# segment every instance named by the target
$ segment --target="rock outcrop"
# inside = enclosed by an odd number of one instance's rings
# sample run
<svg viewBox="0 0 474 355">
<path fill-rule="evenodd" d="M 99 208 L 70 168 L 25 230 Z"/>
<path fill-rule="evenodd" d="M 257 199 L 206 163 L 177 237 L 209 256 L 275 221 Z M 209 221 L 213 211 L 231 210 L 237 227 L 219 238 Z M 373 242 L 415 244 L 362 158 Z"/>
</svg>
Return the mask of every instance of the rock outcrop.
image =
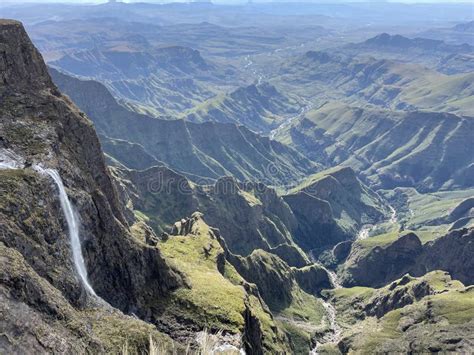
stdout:
<svg viewBox="0 0 474 355">
<path fill-rule="evenodd" d="M 386 289 L 373 296 L 366 304 L 364 308 L 365 314 L 369 316 L 375 316 L 379 318 L 391 311 L 413 303 L 428 295 L 436 293 L 435 291 L 428 281 L 424 280 L 417 280 L 407 275 L 389 285 Z"/>
<path fill-rule="evenodd" d="M 423 352 L 427 351 L 432 352 L 472 352 L 473 346 L 473 340 L 472 332 L 474 328 L 472 307 L 474 300 L 472 296 L 473 288 L 464 286 L 461 282 L 452 280 L 448 273 L 436 271 L 417 278 L 406 275 L 385 287 L 377 289 L 365 288 L 341 289 L 335 291 L 333 301 L 336 305 L 337 310 L 344 313 L 345 330 L 338 344 L 339 350 L 344 353 L 358 351 L 366 353 L 391 352 Z"/>
<path fill-rule="evenodd" d="M 231 177 L 225 177 L 218 179 L 213 185 L 198 185 L 193 183 L 183 175 L 163 166 L 140 171 L 121 169 L 115 169 L 123 181 L 128 181 L 128 194 L 134 209 L 144 213 L 149 219 L 148 223 L 153 227 L 158 234 L 169 231 L 175 221 L 183 216 L 189 216 L 195 211 L 203 212 L 203 218 L 209 225 L 224 231 L 223 236 L 230 251 L 234 253 L 246 256 L 256 249 L 263 249 L 279 256 L 291 266 L 301 267 L 309 263 L 307 256 L 295 243 L 290 232 L 296 228 L 297 222 L 290 208 L 276 192 L 263 184 L 255 183 L 240 183 Z"/>
<path fill-rule="evenodd" d="M 293 268 L 294 272 L 295 278 L 298 284 L 305 292 L 316 295 L 320 293 L 321 290 L 326 289 L 330 289 L 334 287 L 329 276 L 327 270 L 316 264 L 312 264 L 301 268 Z"/>
<path fill-rule="evenodd" d="M 0 33 L 0 41 L 3 45 L 1 50 L 3 55 L 0 59 L 0 73 L 1 85 L 0 89 L 2 93 L 11 90 L 25 91 L 25 89 L 40 90 L 46 87 L 53 88 L 51 79 L 48 74 L 41 55 L 28 39 L 26 32 L 22 28 L 22 24 L 16 21 L 0 19 L 0 25 L 2 30 Z"/>
<path fill-rule="evenodd" d="M 272 311 L 278 312 L 292 304 L 296 286 L 309 294 L 318 295 L 321 290 L 332 288 L 331 282 L 327 271 L 318 265 L 314 264 L 309 265 L 302 268 L 291 267 L 277 256 L 268 252 L 257 249 L 248 256 L 244 258 L 230 253 L 227 254 L 227 258 L 243 278 L 252 283 L 256 284 L 261 295 Z"/>
<path fill-rule="evenodd" d="M 444 236 L 423 245 L 415 233 L 409 233 L 401 236 L 395 241 L 385 246 L 376 246 L 368 251 L 361 249 L 356 245 L 352 249 L 345 266 L 342 275 L 344 284 L 348 286 L 355 285 L 379 287 L 398 278 L 407 273 L 413 276 L 421 276 L 430 271 L 437 270 L 443 270 L 449 272 L 452 277 L 468 285 L 474 284 L 474 279 L 471 271 L 474 266 L 472 257 L 474 250 L 474 228 L 451 231 Z"/>
<path fill-rule="evenodd" d="M 320 252 L 333 246 L 342 241 L 353 239 L 363 224 L 376 222 L 387 216 L 387 206 L 379 196 L 359 180 L 352 169 L 348 167 L 337 167 L 316 174 L 310 177 L 283 197 L 292 210 L 298 222 L 298 226 L 294 231 L 295 239 L 305 250 L 314 250 L 316 256 Z"/>
<path fill-rule="evenodd" d="M 251 354 L 278 353 L 288 351 L 286 335 L 284 331 L 276 324 L 270 311 L 260 296 L 259 290 L 253 285 L 248 283 L 233 266 L 232 260 L 228 259 L 230 255 L 218 230 L 210 227 L 206 224 L 201 213 L 195 212 L 189 217 L 185 217 L 175 223 L 171 235 L 165 240 L 159 243 L 166 259 L 175 264 L 189 281 L 190 287 L 170 295 L 164 302 L 168 306 L 161 311 L 160 319 L 166 319 L 171 331 L 178 337 L 185 336 L 189 329 L 197 329 L 207 327 L 210 321 L 213 328 L 219 329 L 227 334 L 235 334 L 235 346 L 240 346 L 239 340 L 242 339 L 242 347 Z M 173 323 L 168 321 L 174 319 Z"/>
<path fill-rule="evenodd" d="M 294 282 L 294 277 L 288 265 L 275 255 L 266 252 L 262 250 L 255 250 L 252 254 L 245 258 L 234 256 L 229 257 L 230 262 L 234 265 L 239 273 L 249 282 L 256 284 L 262 297 L 272 310 L 278 311 L 287 307 L 292 303 L 292 290 Z"/>
<path fill-rule="evenodd" d="M 354 267 L 352 267 L 352 261 L 349 259 L 347 272 L 349 275 L 344 283 L 348 285 L 355 285 L 379 287 L 400 277 L 413 267 L 417 259 L 421 254 L 423 250 L 422 244 L 417 236 L 412 232 L 402 236 L 391 244 L 385 247 L 375 246 L 367 255 L 359 256 L 356 253 L 348 257 L 353 260 Z"/>
</svg>

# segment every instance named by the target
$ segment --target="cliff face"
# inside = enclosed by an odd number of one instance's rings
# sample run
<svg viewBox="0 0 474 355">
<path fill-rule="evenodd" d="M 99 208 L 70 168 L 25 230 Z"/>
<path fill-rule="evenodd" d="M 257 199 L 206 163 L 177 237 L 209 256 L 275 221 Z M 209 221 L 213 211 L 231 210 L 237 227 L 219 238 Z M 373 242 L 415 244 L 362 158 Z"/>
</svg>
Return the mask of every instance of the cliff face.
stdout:
<svg viewBox="0 0 474 355">
<path fill-rule="evenodd" d="M 292 210 L 298 223 L 294 233 L 297 242 L 305 249 L 314 250 L 314 254 L 333 246 L 342 241 L 353 239 L 364 224 L 372 224 L 388 217 L 388 208 L 383 200 L 374 192 L 360 181 L 353 170 L 348 167 L 335 167 L 310 176 L 302 183 L 293 189 L 283 197 Z"/>
<path fill-rule="evenodd" d="M 0 33 L 0 41 L 3 45 L 1 49 L 2 56 L 0 58 L 0 70 L 1 88 L 2 92 L 8 88 L 21 90 L 27 87 L 32 90 L 35 89 L 42 89 L 46 87 L 52 87 L 52 83 L 40 54 L 29 40 L 20 23 L 16 21 L 0 19 L 0 25 L 2 30 Z"/>
<path fill-rule="evenodd" d="M 343 278 L 344 284 L 348 286 L 360 285 L 365 286 L 382 286 L 407 273 L 416 276 L 421 276 L 430 271 L 439 270 L 447 271 L 453 278 L 469 285 L 474 282 L 471 270 L 474 266 L 472 256 L 474 244 L 474 228 L 452 231 L 434 241 L 423 244 L 415 233 L 409 233 L 400 237 L 393 242 L 385 246 L 377 246 L 366 253 L 355 245 L 344 267 Z"/>
<path fill-rule="evenodd" d="M 80 283 L 72 262 L 67 225 L 59 203 L 57 187 L 48 176 L 38 173 L 33 167 L 40 166 L 57 170 L 62 178 L 68 194 L 80 217 L 82 248 L 91 284 L 97 294 L 112 305 L 124 311 L 144 315 L 150 299 L 166 293 L 182 284 L 181 277 L 167 266 L 158 249 L 141 244 L 131 233 L 119 205 L 116 191 L 105 165 L 98 139 L 90 121 L 53 85 L 41 56 L 32 44 L 20 23 L 3 19 L 0 23 L 0 93 L 2 103 L 0 107 L 0 187 L 2 194 L 0 205 L 0 243 L 2 247 L 1 270 L 2 296 L 19 307 L 28 307 L 38 318 L 52 316 L 73 305 L 81 309 L 94 300 L 87 296 Z M 20 282 L 22 273 L 28 276 L 28 280 L 39 279 L 39 284 L 32 288 L 31 282 Z M 35 348 L 47 348 L 39 336 Z M 10 308 L 7 315 L 14 318 L 15 308 Z M 100 339 L 96 339 L 99 348 L 107 347 Z M 11 269 L 11 262 L 21 266 L 19 270 Z M 53 343 L 50 350 L 58 350 L 59 344 Z M 30 291 L 39 296 L 29 296 Z M 16 270 L 20 275 L 10 274 Z M 26 323 L 22 327 L 32 327 Z"/>
<path fill-rule="evenodd" d="M 300 267 L 308 264 L 308 259 L 302 251 L 294 242 L 290 231 L 296 227 L 296 220 L 287 204 L 278 196 L 274 190 L 262 184 L 252 183 L 240 183 L 231 177 L 223 177 L 211 185 L 196 185 L 182 175 L 164 166 L 160 166 L 141 171 L 122 169 L 114 169 L 121 181 L 126 182 L 125 189 L 135 210 L 142 212 L 149 218 L 148 222 L 158 233 L 162 231 L 168 232 L 175 221 L 196 211 L 203 212 L 206 223 L 221 230 L 227 246 L 231 252 L 246 256 L 258 248 L 266 250 L 279 256 L 290 265 Z"/>
</svg>

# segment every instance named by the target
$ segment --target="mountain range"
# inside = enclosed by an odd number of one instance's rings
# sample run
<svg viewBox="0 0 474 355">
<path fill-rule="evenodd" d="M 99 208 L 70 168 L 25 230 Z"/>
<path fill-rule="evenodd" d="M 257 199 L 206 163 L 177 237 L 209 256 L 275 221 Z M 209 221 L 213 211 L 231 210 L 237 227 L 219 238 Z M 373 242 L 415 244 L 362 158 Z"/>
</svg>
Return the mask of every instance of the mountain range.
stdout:
<svg viewBox="0 0 474 355">
<path fill-rule="evenodd" d="M 200 105 L 186 112 L 186 120 L 193 122 L 204 122 L 208 121 L 219 122 L 230 122 L 245 126 L 256 132 L 268 133 L 279 125 L 288 117 L 294 116 L 298 113 L 300 109 L 296 100 L 281 93 L 273 86 L 264 82 L 265 83 L 254 84 L 245 87 L 241 87 L 229 94 L 214 98 L 209 99 Z"/>
<path fill-rule="evenodd" d="M 447 43 L 441 40 L 417 37 L 415 38 L 410 38 L 400 35 L 391 35 L 386 33 L 382 33 L 365 41 L 360 43 L 350 44 L 343 47 L 342 52 L 358 55 L 369 55 L 378 58 L 383 58 L 399 60 L 406 62 L 413 62 L 422 64 L 441 72 L 447 74 L 468 73 L 473 71 L 474 65 L 474 47 L 468 43 L 456 44 Z"/>
<path fill-rule="evenodd" d="M 279 84 L 288 90 L 293 90 L 307 97 L 316 97 L 320 103 L 335 99 L 349 103 L 370 104 L 394 110 L 417 110 L 440 111 L 455 113 L 462 115 L 472 116 L 472 73 L 453 75 L 445 75 L 416 64 L 402 63 L 386 59 L 378 60 L 373 58 L 357 59 L 343 54 L 309 51 L 303 55 L 283 64 L 278 75 L 272 83 Z"/>
<path fill-rule="evenodd" d="M 161 48 L 151 51 L 144 51 L 131 48 L 129 43 L 136 43 L 135 39 L 130 39 L 127 43 L 102 50 L 95 49 L 79 51 L 65 55 L 58 59 L 50 62 L 51 65 L 71 74 L 101 81 L 118 97 L 139 105 L 152 107 L 155 113 L 165 117 L 168 112 L 179 112 L 194 106 L 195 101 L 202 101 L 216 95 L 208 87 L 209 83 L 223 86 L 226 80 L 230 80 L 232 76 L 227 77 L 224 68 L 220 73 L 216 66 L 203 59 L 199 52 L 190 48 L 177 46 Z"/>
<path fill-rule="evenodd" d="M 474 128 L 474 120 L 470 117 L 463 117 L 445 113 L 412 111 L 414 112 L 392 111 L 375 108 L 361 108 L 334 102 L 329 102 L 320 108 L 312 110 L 295 120 L 277 134 L 276 138 L 326 165 L 340 164 L 350 166 L 360 173 L 373 186 L 386 189 L 401 186 L 415 187 L 420 191 L 472 187 L 471 179 L 473 172 L 473 156 L 468 153 L 472 148 L 471 132 Z M 427 158 L 434 163 L 428 165 Z"/>
<path fill-rule="evenodd" d="M 16 20 L 0 20 L 0 310 L 0 353 L 234 354 L 471 353 L 474 349 L 474 249 L 474 126 L 471 45 L 458 42 L 469 29 L 464 6 L 379 4 L 255 4 L 224 6 L 204 3 L 166 5 L 113 3 L 98 5 L 39 5 L 0 6 L 5 13 L 25 20 L 27 26 Z"/>
<path fill-rule="evenodd" d="M 302 178 L 309 172 L 313 172 L 318 169 L 318 165 L 310 161 L 301 154 L 282 144 L 257 135 L 244 127 L 233 124 L 208 122 L 201 124 L 192 123 L 182 120 L 162 120 L 133 112 L 120 105 L 116 101 L 103 85 L 92 81 L 82 81 L 51 70 L 55 82 L 93 120 L 98 133 L 109 138 L 123 140 L 140 145 L 146 156 L 154 159 L 150 162 L 161 161 L 173 168 L 195 176 L 196 179 L 203 178 L 216 179 L 225 175 L 232 175 L 241 180 L 260 180 L 269 184 L 283 185 Z M 116 151 L 124 145 L 115 145 Z"/>
</svg>

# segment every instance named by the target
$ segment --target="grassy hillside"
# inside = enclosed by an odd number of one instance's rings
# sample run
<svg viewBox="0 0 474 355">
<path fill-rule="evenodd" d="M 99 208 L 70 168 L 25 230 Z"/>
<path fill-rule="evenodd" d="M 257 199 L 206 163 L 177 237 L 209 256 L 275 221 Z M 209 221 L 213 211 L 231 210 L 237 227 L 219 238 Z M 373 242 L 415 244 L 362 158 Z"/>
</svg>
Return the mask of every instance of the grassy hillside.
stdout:
<svg viewBox="0 0 474 355">
<path fill-rule="evenodd" d="M 55 82 L 92 119 L 98 132 L 110 138 L 124 140 L 140 145 L 151 157 L 166 164 L 170 167 L 194 176 L 216 179 L 226 175 L 232 175 L 241 180 L 261 181 L 269 185 L 282 185 L 302 179 L 307 174 L 316 170 L 317 166 L 298 152 L 280 143 L 258 135 L 241 126 L 232 124 L 207 122 L 203 124 L 190 123 L 183 120 L 165 121 L 132 112 L 117 103 L 104 86 L 96 82 L 79 80 L 62 74 L 56 71 L 52 71 Z M 122 150 L 115 158 L 128 153 Z M 109 152 L 113 156 L 118 146 Z"/>
<path fill-rule="evenodd" d="M 336 102 L 330 102 L 320 108 L 310 111 L 279 132 L 276 138 L 282 142 L 291 145 L 314 159 L 329 165 L 339 164 L 350 166 L 357 171 L 374 186 L 381 188 L 392 188 L 398 186 L 412 186 L 422 191 L 468 187 L 472 186 L 474 156 L 469 153 L 472 149 L 471 134 L 474 130 L 474 119 L 441 113 L 391 111 L 372 108 L 363 108 L 346 105 Z"/>
<path fill-rule="evenodd" d="M 240 88 L 228 94 L 213 98 L 198 105 L 185 113 L 186 119 L 192 122 L 203 122 L 207 121 L 222 122 L 229 122 L 243 125 L 257 132 L 267 132 L 281 124 L 285 117 L 296 115 L 300 108 L 297 102 L 290 97 L 281 93 L 273 86 L 265 83 Z"/>
<path fill-rule="evenodd" d="M 460 332 L 472 330 L 474 326 L 472 310 L 473 303 L 472 288 L 466 287 L 460 282 L 451 280 L 450 276 L 442 272 L 432 272 L 420 278 L 413 278 L 406 276 L 394 282 L 389 286 L 378 289 L 364 288 L 360 287 L 334 290 L 332 299 L 338 311 L 338 319 L 344 330 L 342 342 L 339 346 L 344 352 L 353 351 L 357 353 L 376 352 L 388 352 L 421 351 L 426 348 L 432 351 L 462 351 L 469 348 L 472 341 L 472 336 L 459 337 Z"/>
<path fill-rule="evenodd" d="M 334 99 L 363 107 L 370 104 L 394 110 L 417 110 L 450 112 L 460 115 L 474 116 L 473 85 L 473 73 L 453 75 L 445 75 L 417 64 L 399 62 L 385 59 L 359 58 L 339 53 L 309 51 L 304 55 L 283 63 L 279 73 L 270 81 L 279 87 L 293 91 L 320 104 Z"/>
</svg>

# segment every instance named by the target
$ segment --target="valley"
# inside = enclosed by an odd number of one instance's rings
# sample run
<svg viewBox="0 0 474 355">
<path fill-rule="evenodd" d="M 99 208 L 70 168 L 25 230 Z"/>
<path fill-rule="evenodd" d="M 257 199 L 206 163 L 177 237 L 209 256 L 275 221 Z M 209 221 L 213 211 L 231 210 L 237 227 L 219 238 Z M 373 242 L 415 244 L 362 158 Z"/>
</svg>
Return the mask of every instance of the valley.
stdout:
<svg viewBox="0 0 474 355">
<path fill-rule="evenodd" d="M 474 52 L 469 4 L 334 3 L 250 3 L 246 4 L 109 2 L 102 4 L 0 4 L 0 52 L 0 314 L 0 353 L 249 354 L 443 353 L 474 351 Z"/>
</svg>

